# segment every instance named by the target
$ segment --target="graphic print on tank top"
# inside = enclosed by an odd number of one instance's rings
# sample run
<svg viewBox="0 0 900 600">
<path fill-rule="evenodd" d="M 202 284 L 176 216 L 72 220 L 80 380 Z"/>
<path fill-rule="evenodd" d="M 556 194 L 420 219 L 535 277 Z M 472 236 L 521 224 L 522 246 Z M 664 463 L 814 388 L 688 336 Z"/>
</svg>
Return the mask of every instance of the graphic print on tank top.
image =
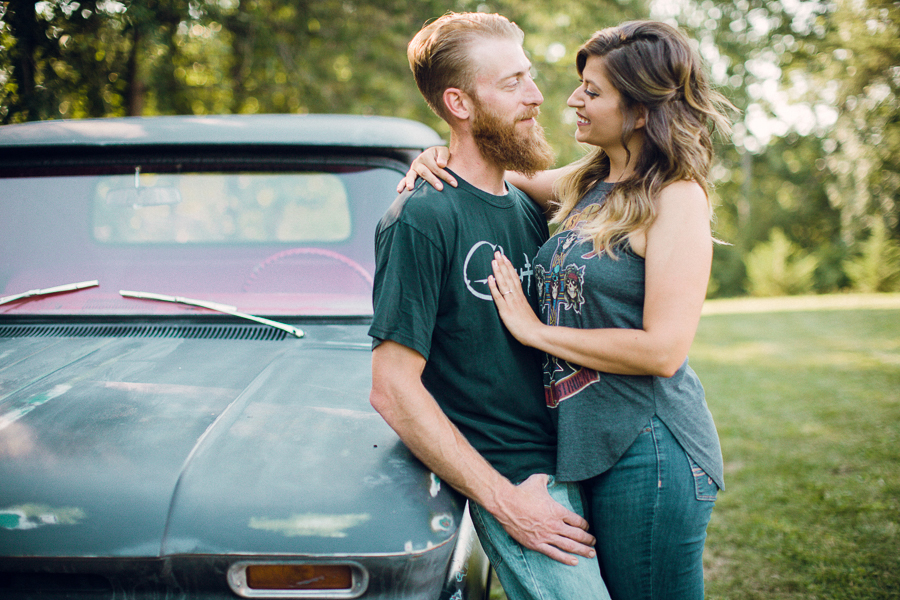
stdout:
<svg viewBox="0 0 900 600">
<path fill-rule="evenodd" d="M 579 315 L 584 301 L 583 290 L 585 266 L 579 266 L 574 263 L 565 264 L 569 253 L 578 246 L 578 234 L 569 231 L 568 235 L 559 235 L 548 271 L 541 264 L 535 265 L 535 275 L 539 293 L 539 301 L 546 313 L 548 325 L 555 326 L 560 324 L 560 317 L 563 311 L 573 311 Z M 547 354 L 543 366 L 545 399 L 548 407 L 555 408 L 563 401 L 590 385 L 600 380 L 599 372 L 580 366 Z"/>
</svg>

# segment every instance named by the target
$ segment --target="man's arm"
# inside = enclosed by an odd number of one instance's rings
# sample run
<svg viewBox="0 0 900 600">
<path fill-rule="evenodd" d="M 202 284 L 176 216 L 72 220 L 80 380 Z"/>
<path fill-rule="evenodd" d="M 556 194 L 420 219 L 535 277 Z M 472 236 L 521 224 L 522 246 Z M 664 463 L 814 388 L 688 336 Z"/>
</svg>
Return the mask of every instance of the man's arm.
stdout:
<svg viewBox="0 0 900 600">
<path fill-rule="evenodd" d="M 577 558 L 570 553 L 592 558 L 594 538 L 586 532 L 587 522 L 580 516 L 566 509 L 552 499 L 547 491 L 545 476 L 535 475 L 519 486 L 514 485 L 494 469 L 468 442 L 450 421 L 420 381 L 426 362 L 421 354 L 403 345 L 386 340 L 373 350 L 373 385 L 370 398 L 371 403 L 415 455 L 440 478 L 489 511 L 520 544 L 566 564 L 577 564 Z"/>
</svg>

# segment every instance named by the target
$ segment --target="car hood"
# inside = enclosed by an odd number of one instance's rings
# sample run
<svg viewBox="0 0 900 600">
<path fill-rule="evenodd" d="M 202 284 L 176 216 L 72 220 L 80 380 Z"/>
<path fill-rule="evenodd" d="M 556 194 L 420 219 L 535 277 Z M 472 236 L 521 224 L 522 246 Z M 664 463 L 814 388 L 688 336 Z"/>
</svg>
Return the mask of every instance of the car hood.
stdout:
<svg viewBox="0 0 900 600">
<path fill-rule="evenodd" d="M 313 325 L 304 339 L 261 340 L 128 337 L 20 337 L 0 339 L 0 556 L 153 557 L 178 554 L 361 555 L 419 552 L 447 541 L 456 533 L 465 501 L 419 464 L 369 404 L 371 352 L 365 325 Z"/>
</svg>

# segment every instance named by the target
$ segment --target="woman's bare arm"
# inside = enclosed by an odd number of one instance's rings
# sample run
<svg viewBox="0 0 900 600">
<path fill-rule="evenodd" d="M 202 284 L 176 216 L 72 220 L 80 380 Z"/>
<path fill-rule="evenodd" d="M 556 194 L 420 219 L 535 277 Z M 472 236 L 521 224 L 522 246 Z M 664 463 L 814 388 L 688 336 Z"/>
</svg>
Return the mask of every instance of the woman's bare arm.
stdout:
<svg viewBox="0 0 900 600">
<path fill-rule="evenodd" d="M 604 372 L 622 374 L 672 376 L 685 360 L 698 326 L 711 268 L 712 244 L 707 198 L 698 184 L 691 182 L 677 182 L 664 189 L 660 197 L 657 218 L 647 231 L 645 254 L 645 300 L 642 329 L 581 329 L 544 325 L 534 314 L 521 291 L 517 275 L 503 256 L 495 260 L 494 277 L 489 282 L 499 312 L 511 333 L 523 343 L 573 363 Z"/>
<path fill-rule="evenodd" d="M 443 189 L 444 182 L 456 188 L 457 182 L 451 173 L 446 170 L 450 155 L 447 146 L 435 146 L 425 150 L 413 161 L 407 174 L 398 184 L 397 192 L 410 191 L 414 188 L 417 179 L 423 179 L 439 191 Z M 560 168 L 538 172 L 532 177 L 527 177 L 519 172 L 509 171 L 505 172 L 505 179 L 510 183 L 524 192 L 549 216 L 553 209 L 555 200 L 554 186 L 557 179 L 570 170 L 572 166 L 566 166 Z"/>
</svg>

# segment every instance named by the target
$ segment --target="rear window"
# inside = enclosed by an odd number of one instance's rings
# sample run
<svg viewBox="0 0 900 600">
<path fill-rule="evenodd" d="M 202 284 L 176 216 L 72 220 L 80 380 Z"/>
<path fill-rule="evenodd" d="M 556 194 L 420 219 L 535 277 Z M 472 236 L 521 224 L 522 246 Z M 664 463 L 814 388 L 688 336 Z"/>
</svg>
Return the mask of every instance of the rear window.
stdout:
<svg viewBox="0 0 900 600">
<path fill-rule="evenodd" d="M 405 170 L 405 164 L 388 159 L 366 158 L 344 161 L 343 157 L 326 157 L 314 163 L 291 166 L 289 157 L 268 167 L 243 161 L 239 168 L 207 166 L 190 169 L 175 158 L 162 168 L 132 165 L 70 167 L 56 172 L 44 167 L 39 176 L 0 177 L 0 220 L 4 225 L 4 235 L 0 237 L 0 297 L 15 296 L 27 291 L 96 280 L 99 285 L 76 291 L 0 303 L 0 315 L 155 315 L 212 313 L 193 307 L 124 298 L 121 290 L 177 296 L 224 304 L 248 313 L 263 315 L 370 315 L 374 266 L 374 236 L 378 221 L 396 197 L 396 186 Z"/>
<path fill-rule="evenodd" d="M 98 180 L 93 196 L 92 231 L 96 242 L 149 244 L 162 243 L 197 244 L 224 242 L 245 243 L 302 243 L 347 241 L 353 231 L 347 187 L 339 175 L 328 173 L 210 173 L 164 174 L 142 173 L 137 169 L 133 176 L 110 176 Z"/>
</svg>

